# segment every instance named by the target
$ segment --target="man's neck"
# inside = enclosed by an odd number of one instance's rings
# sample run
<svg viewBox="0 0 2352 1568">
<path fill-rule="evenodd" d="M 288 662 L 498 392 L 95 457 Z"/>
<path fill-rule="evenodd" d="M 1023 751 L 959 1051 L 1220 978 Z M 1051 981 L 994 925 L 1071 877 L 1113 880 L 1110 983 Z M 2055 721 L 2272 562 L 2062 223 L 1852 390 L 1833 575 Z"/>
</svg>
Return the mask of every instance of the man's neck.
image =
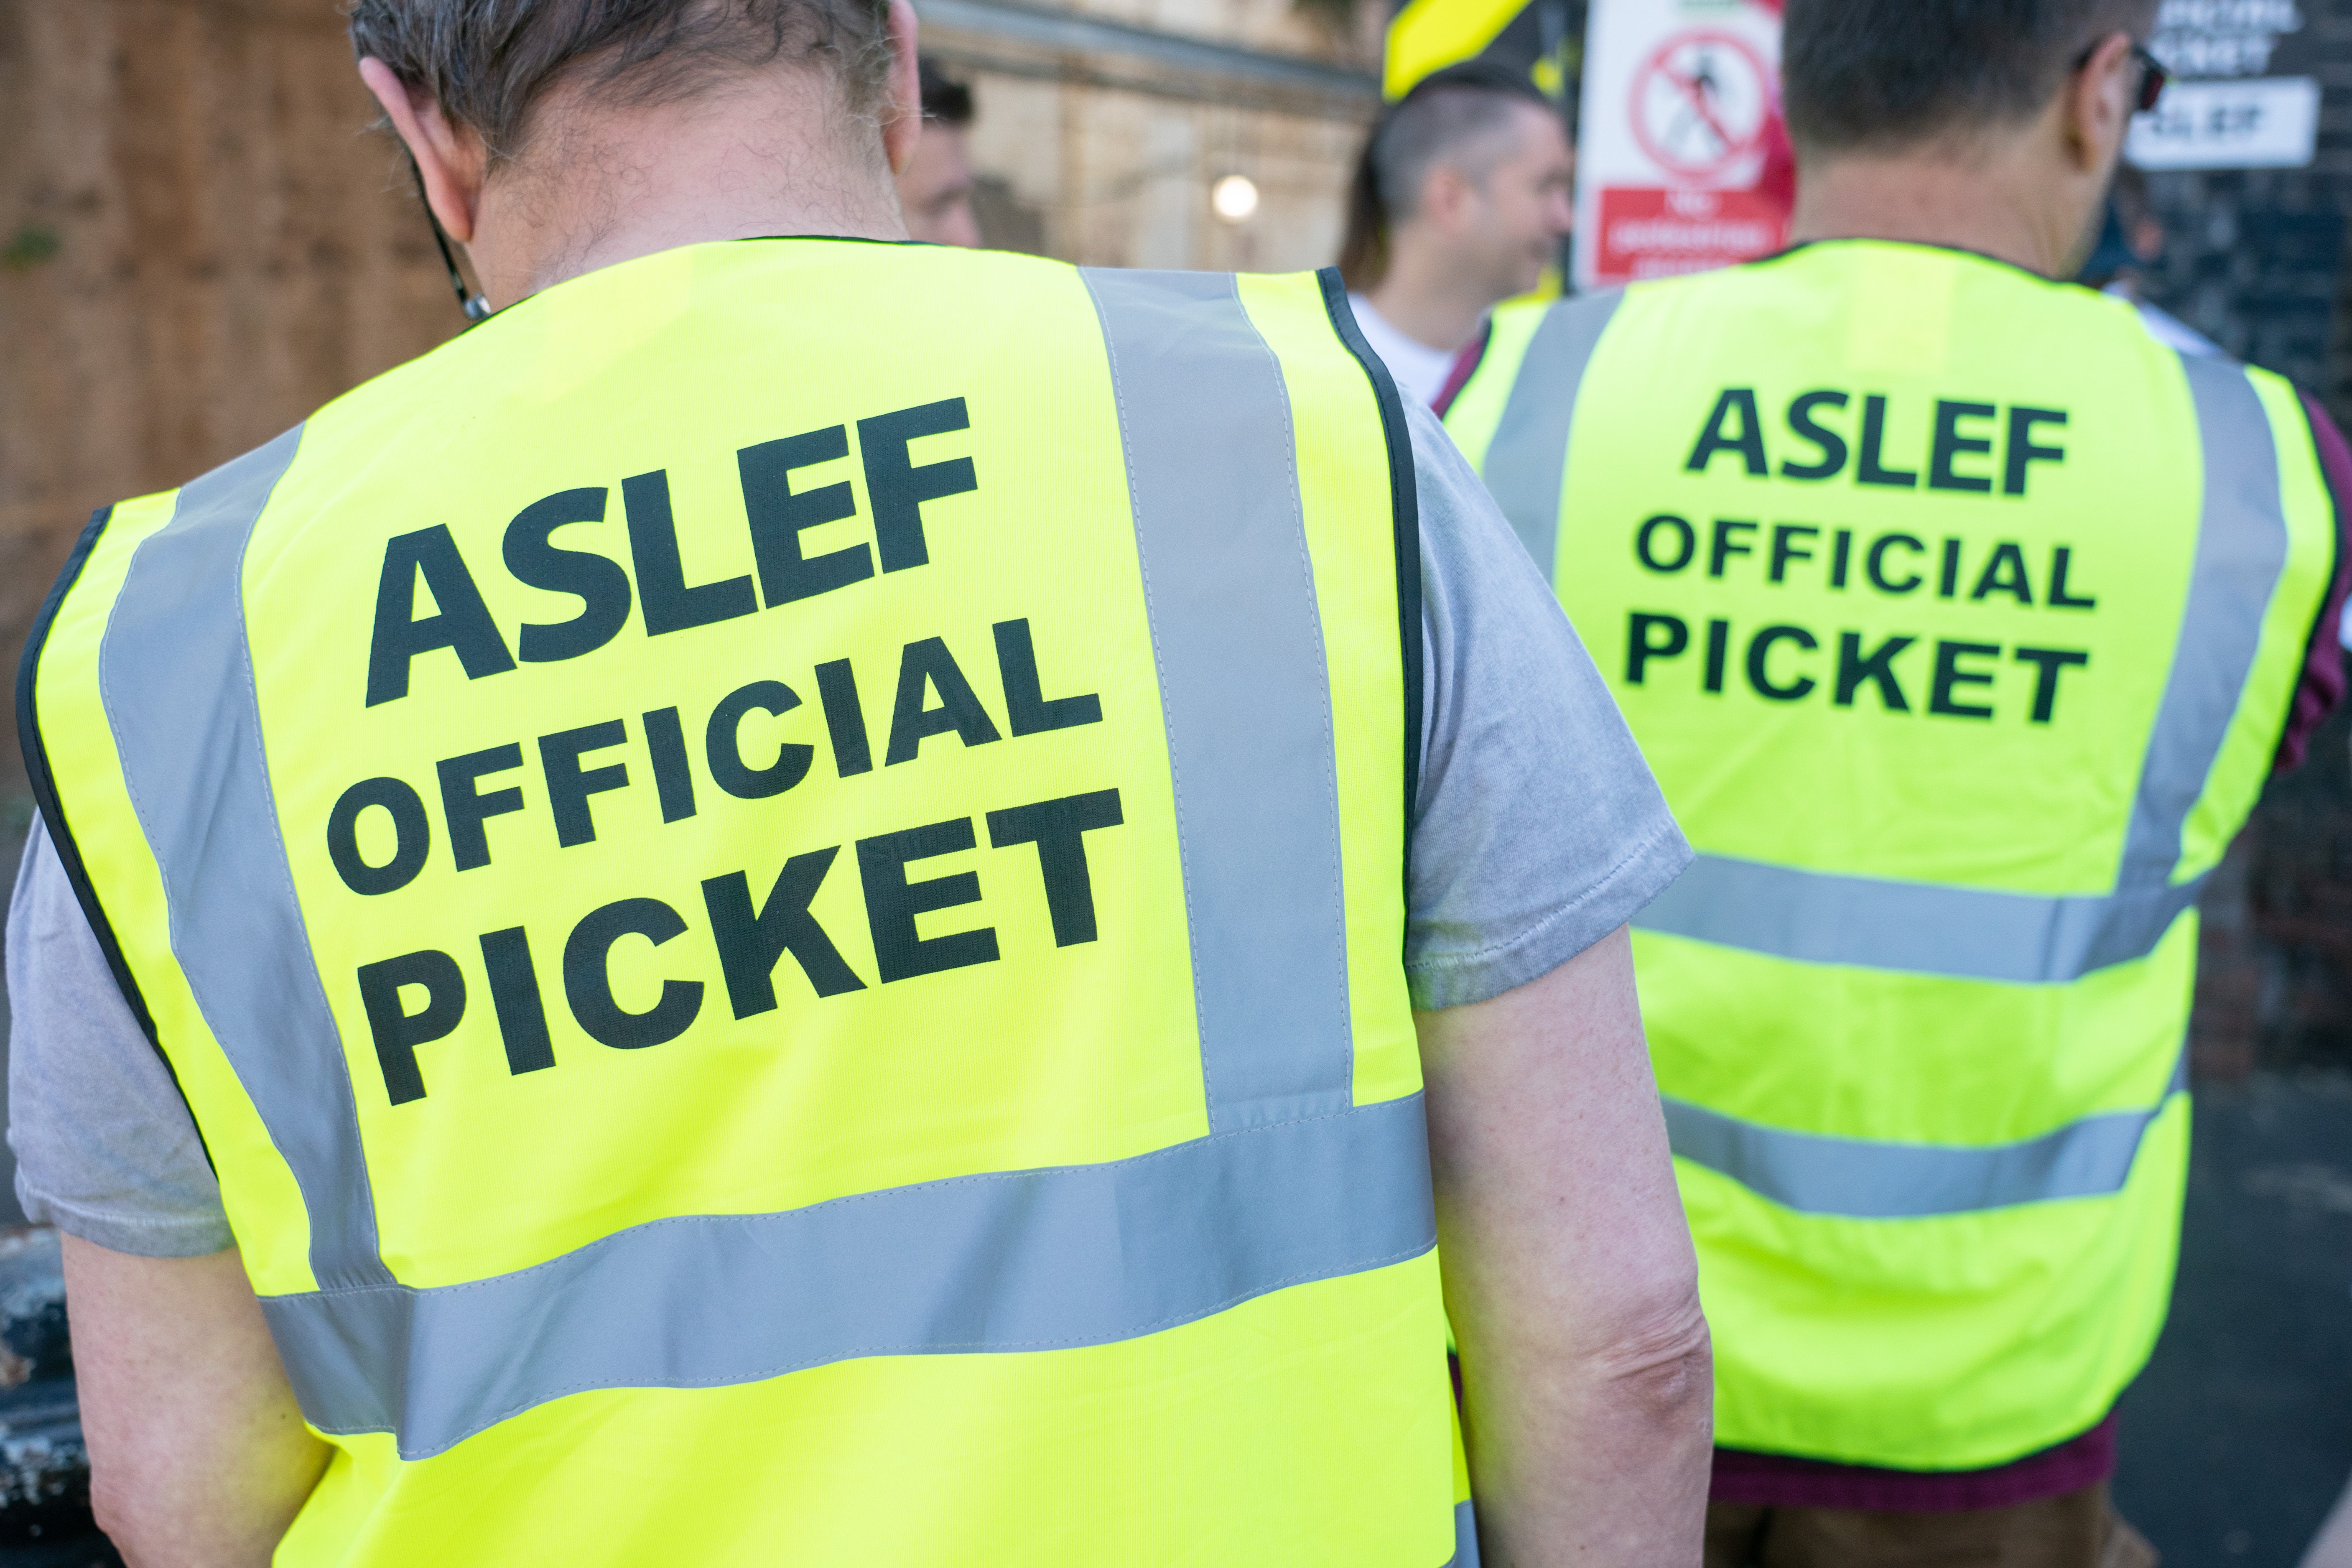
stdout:
<svg viewBox="0 0 2352 1568">
<path fill-rule="evenodd" d="M 500 307 L 583 274 L 663 250 L 705 242 L 793 234 L 900 240 L 907 237 L 887 164 L 867 130 L 824 96 L 788 80 L 786 91 L 740 92 L 635 111 L 599 114 L 592 124 L 554 118 L 514 167 L 500 174 L 483 192 L 471 255 L 489 299 Z M 560 180 L 537 174 L 533 153 L 543 142 Z"/>
<path fill-rule="evenodd" d="M 1396 245 L 1387 274 L 1365 295 L 1381 317 L 1404 335 L 1435 351 L 1456 353 L 1476 335 L 1479 326 L 1495 303 L 1478 281 L 1407 243 Z"/>
<path fill-rule="evenodd" d="M 2066 276 L 2080 236 L 2053 216 L 2048 202 L 2019 194 L 2028 186 L 1998 152 L 1979 159 L 1853 155 L 1801 164 L 1790 236 L 1792 243 L 1843 238 L 1874 238 L 1945 247 L 1983 254 L 2053 279 Z"/>
</svg>

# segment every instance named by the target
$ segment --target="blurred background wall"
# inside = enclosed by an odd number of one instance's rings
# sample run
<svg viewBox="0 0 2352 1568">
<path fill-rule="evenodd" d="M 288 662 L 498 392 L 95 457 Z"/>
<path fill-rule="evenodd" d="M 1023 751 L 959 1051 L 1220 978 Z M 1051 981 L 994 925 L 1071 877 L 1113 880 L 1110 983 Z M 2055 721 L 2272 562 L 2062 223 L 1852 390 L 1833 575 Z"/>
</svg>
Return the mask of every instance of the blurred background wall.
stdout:
<svg viewBox="0 0 2352 1568">
<path fill-rule="evenodd" d="M 981 111 L 971 142 L 981 179 L 980 216 L 989 243 L 1098 266 L 1272 270 L 1324 265 L 1337 253 L 1346 171 L 1377 105 L 1383 6 L 1348 0 L 1091 0 L 1068 9 L 986 0 L 918 0 L 927 52 L 973 83 Z M 1251 182 L 1258 205 L 1239 220 L 1219 216 L 1207 197 L 1218 182 L 1234 175 Z"/>
</svg>

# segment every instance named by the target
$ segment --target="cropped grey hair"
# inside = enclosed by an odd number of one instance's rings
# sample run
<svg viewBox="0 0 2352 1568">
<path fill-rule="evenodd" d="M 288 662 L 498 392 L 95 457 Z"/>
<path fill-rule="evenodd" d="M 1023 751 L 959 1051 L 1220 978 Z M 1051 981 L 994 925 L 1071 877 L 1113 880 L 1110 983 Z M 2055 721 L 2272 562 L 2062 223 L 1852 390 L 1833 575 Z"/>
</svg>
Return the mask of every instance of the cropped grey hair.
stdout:
<svg viewBox="0 0 2352 1568">
<path fill-rule="evenodd" d="M 842 83 L 852 113 L 870 114 L 881 100 L 891 63 L 887 0 L 349 0 L 350 32 L 356 55 L 382 59 L 404 82 L 428 92 L 453 121 L 480 134 L 495 160 L 512 159 L 524 146 L 534 106 L 559 83 L 580 80 L 619 105 L 641 107 L 685 100 L 731 76 L 785 60 L 829 64 Z"/>
</svg>

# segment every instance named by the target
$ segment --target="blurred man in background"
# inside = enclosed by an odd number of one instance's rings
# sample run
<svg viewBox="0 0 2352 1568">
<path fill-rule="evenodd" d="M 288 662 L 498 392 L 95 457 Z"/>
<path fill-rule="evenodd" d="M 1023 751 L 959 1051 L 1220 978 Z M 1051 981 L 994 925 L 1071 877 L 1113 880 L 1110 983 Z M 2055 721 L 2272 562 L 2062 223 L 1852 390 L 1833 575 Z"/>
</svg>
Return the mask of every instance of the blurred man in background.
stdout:
<svg viewBox="0 0 2352 1568">
<path fill-rule="evenodd" d="M 1718 1354 L 1717 1444 L 1707 1561 L 1716 1568 L 2124 1567 L 2151 1556 L 2108 1505 L 2116 1399 L 2147 1360 L 2168 1306 L 2189 1139 L 2184 1045 L 2197 949 L 2196 897 L 2273 770 L 2294 764 L 2344 685 L 2332 630 L 2352 468 L 2335 426 L 2277 376 L 2158 342 L 2129 304 L 2073 286 L 2132 114 L 2154 102 L 2162 71 L 2141 47 L 2157 0 L 1789 0 L 1783 72 L 1800 179 L 1791 251 L 1725 271 L 1502 313 L 1448 420 L 1595 649 L 1700 858 L 1638 922 L 1636 963 Z"/>
<path fill-rule="evenodd" d="M 969 84 L 950 78 L 932 59 L 923 57 L 919 67 L 922 123 L 910 159 L 895 178 L 909 239 L 963 247 L 977 247 L 983 244 L 973 204 L 975 179 L 969 154 L 968 133 L 976 110 Z"/>
<path fill-rule="evenodd" d="M 1572 154 L 1558 111 L 1525 77 L 1475 61 L 1434 73 L 1384 112 L 1365 142 L 1351 185 L 1340 266 L 1360 328 L 1402 388 L 1432 405 L 1440 401 L 1459 353 L 1475 339 L 1496 303 L 1536 289 L 1571 226 Z"/>
</svg>

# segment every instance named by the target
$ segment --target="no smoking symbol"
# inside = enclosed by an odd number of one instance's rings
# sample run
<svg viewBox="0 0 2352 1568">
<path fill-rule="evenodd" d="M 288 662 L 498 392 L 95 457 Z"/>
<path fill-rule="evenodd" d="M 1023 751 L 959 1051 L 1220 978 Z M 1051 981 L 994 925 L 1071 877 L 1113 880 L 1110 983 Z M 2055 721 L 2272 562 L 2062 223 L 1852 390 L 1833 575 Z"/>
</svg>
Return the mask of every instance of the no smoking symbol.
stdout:
<svg viewBox="0 0 2352 1568">
<path fill-rule="evenodd" d="M 1643 153 L 1663 168 L 1683 175 L 1703 177 L 1721 174 L 1761 147 L 1769 117 L 1769 71 L 1760 55 L 1743 39 L 1723 31 L 1701 30 L 1678 34 L 1665 42 L 1646 59 L 1633 79 L 1630 110 L 1634 138 Z"/>
</svg>

